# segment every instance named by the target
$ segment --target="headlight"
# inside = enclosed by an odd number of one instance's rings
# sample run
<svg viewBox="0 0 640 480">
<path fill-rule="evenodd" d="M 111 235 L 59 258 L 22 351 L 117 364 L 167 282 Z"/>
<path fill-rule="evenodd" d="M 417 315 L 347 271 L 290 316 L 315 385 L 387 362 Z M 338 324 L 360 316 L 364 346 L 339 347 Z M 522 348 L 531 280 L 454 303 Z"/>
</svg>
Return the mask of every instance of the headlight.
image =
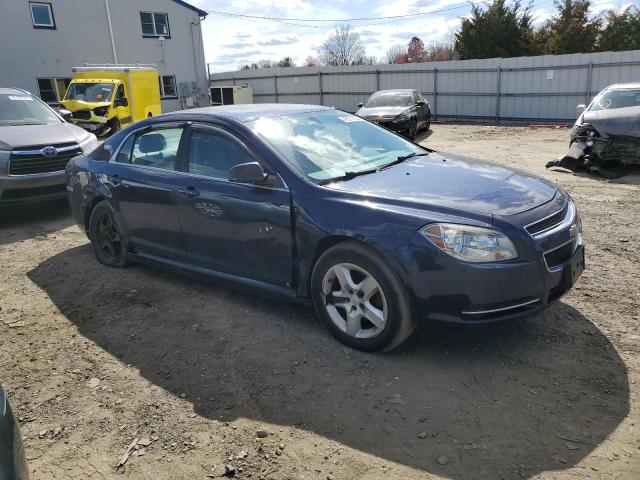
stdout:
<svg viewBox="0 0 640 480">
<path fill-rule="evenodd" d="M 465 225 L 441 223 L 427 225 L 420 231 L 428 240 L 441 250 L 455 258 L 468 262 L 496 262 L 516 258 L 518 254 L 515 247 L 509 238 L 497 231 L 490 229 Z"/>
<path fill-rule="evenodd" d="M 93 109 L 93 112 L 95 116 L 103 117 L 107 115 L 109 108 L 110 107 L 98 107 Z"/>
<path fill-rule="evenodd" d="M 88 154 L 90 153 L 98 147 L 98 142 L 97 138 L 94 134 L 90 134 L 90 136 L 79 144 L 83 151 L 83 153 Z"/>
</svg>

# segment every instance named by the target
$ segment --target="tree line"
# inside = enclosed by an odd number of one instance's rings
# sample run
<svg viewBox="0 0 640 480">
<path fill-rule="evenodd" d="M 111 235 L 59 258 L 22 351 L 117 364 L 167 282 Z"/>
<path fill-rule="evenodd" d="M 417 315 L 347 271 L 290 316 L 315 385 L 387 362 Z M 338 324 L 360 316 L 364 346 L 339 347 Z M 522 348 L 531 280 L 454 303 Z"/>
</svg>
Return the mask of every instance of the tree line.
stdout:
<svg viewBox="0 0 640 480">
<path fill-rule="evenodd" d="M 534 26 L 531 3 L 524 7 L 520 1 L 494 0 L 491 4 L 473 4 L 470 15 L 461 19 L 460 27 L 443 40 L 425 44 L 418 36 L 414 36 L 406 45 L 391 46 L 384 58 L 367 57 L 365 43 L 354 29 L 348 25 L 339 26 L 331 33 L 318 50 L 317 56 L 308 56 L 303 66 L 357 65 L 417 63 L 461 59 L 474 59 L 552 54 L 585 53 L 600 51 L 618 51 L 640 49 L 640 11 L 635 4 L 620 12 L 611 9 L 598 17 L 592 14 L 590 0 L 554 0 L 556 13 L 539 27 Z M 244 65 L 242 69 L 296 66 L 292 58 L 287 56 L 279 61 L 263 60 L 257 63 Z"/>
</svg>

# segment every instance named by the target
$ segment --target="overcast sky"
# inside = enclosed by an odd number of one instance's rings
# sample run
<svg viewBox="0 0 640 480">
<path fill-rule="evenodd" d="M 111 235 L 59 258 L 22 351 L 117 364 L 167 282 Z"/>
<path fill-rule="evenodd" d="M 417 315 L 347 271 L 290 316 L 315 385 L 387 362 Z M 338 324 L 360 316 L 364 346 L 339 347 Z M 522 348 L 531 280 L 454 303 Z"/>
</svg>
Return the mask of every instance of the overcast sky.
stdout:
<svg viewBox="0 0 640 480">
<path fill-rule="evenodd" d="M 399 20 L 369 20 L 349 22 L 360 34 L 365 43 L 368 56 L 383 57 L 391 45 L 406 44 L 415 34 L 427 44 L 444 38 L 459 26 L 460 18 L 469 14 L 470 8 L 469 3 L 461 0 L 262 0 L 190 0 L 191 3 L 206 11 L 215 10 L 247 15 L 307 19 L 336 19 L 391 16 L 427 12 L 435 12 L 421 17 Z M 316 55 L 318 47 L 339 22 L 319 22 L 300 24 L 304 22 L 280 22 L 232 18 L 210 13 L 203 23 L 203 35 L 206 59 L 212 72 L 234 71 L 245 64 L 259 61 L 263 59 L 278 60 L 285 56 L 291 56 L 298 65 L 302 64 L 308 55 Z M 554 11 L 553 0 L 534 0 L 534 16 L 537 23 L 545 21 Z M 612 8 L 618 9 L 624 6 L 633 4 L 635 0 L 592 0 L 593 9 L 596 13 Z"/>
</svg>

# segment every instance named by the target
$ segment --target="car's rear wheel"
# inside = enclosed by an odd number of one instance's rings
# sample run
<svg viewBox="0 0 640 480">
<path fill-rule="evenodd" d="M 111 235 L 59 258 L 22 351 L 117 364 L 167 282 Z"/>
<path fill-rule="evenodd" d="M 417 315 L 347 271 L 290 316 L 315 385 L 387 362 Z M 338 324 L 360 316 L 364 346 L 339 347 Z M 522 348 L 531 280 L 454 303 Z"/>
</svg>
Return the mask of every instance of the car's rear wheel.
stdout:
<svg viewBox="0 0 640 480">
<path fill-rule="evenodd" d="M 335 337 L 347 346 L 366 351 L 389 350 L 397 346 L 410 336 L 414 329 L 411 314 L 411 308 L 406 290 L 397 275 L 379 255 L 371 249 L 355 242 L 345 242 L 326 251 L 318 260 L 313 270 L 311 285 L 313 302 L 318 314 Z"/>
<path fill-rule="evenodd" d="M 89 225 L 89 235 L 95 255 L 99 262 L 107 266 L 114 267 L 123 267 L 127 265 L 127 249 L 123 234 L 123 229 L 113 214 L 111 209 L 106 202 L 102 201 L 95 206 L 91 214 Z"/>
</svg>

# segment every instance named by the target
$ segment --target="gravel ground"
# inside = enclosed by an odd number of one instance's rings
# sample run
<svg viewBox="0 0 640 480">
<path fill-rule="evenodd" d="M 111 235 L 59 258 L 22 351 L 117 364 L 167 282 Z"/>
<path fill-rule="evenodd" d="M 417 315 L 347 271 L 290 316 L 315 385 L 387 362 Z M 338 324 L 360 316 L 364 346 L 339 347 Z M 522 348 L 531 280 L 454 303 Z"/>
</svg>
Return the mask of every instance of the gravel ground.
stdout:
<svg viewBox="0 0 640 480">
<path fill-rule="evenodd" d="M 574 289 L 540 316 L 514 324 L 470 329 L 437 326 L 420 332 L 393 354 L 372 355 L 350 350 L 332 340 L 308 307 L 285 304 L 139 266 L 121 270 L 106 269 L 95 261 L 85 236 L 70 220 L 65 204 L 15 209 L 0 213 L 0 381 L 7 389 L 20 420 L 33 479 L 201 479 L 222 477 L 226 465 L 235 467 L 235 478 L 294 479 L 632 479 L 640 478 L 639 253 L 637 235 L 640 222 L 639 174 L 612 181 L 544 170 L 544 163 L 566 151 L 568 130 L 530 130 L 526 128 L 434 125 L 432 134 L 421 139 L 429 146 L 444 151 L 468 154 L 536 172 L 566 188 L 581 207 L 587 245 L 587 269 Z M 116 467 L 129 447 L 127 463 Z"/>
</svg>

